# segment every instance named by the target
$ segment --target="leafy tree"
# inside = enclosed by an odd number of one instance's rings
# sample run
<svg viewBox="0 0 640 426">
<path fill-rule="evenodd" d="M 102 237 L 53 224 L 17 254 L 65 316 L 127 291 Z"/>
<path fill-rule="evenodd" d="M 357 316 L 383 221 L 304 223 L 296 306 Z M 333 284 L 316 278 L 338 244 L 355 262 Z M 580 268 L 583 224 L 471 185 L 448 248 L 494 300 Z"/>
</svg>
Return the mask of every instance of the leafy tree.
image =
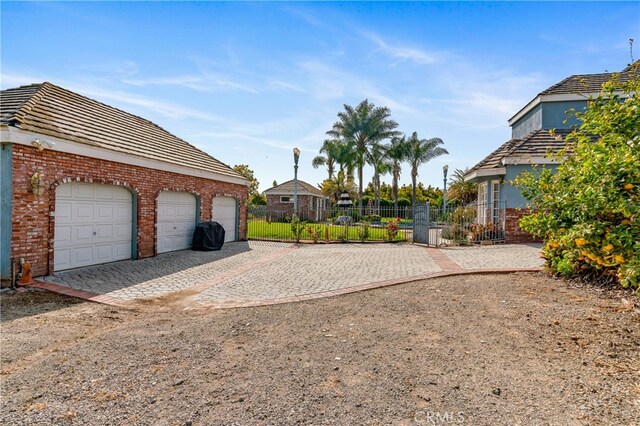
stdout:
<svg viewBox="0 0 640 426">
<path fill-rule="evenodd" d="M 249 191 L 249 195 L 252 196 L 258 194 L 259 181 L 255 178 L 253 170 L 250 169 L 248 165 L 244 165 L 234 165 L 233 169 L 247 179 L 248 183 Z"/>
<path fill-rule="evenodd" d="M 416 131 L 412 135 L 407 142 L 409 146 L 408 150 L 407 159 L 411 167 L 412 187 L 412 205 L 416 205 L 416 189 L 418 173 L 418 167 L 441 155 L 448 154 L 447 150 L 439 146 L 443 144 L 442 140 L 438 138 L 424 139 L 419 139 Z"/>
<path fill-rule="evenodd" d="M 320 188 L 324 195 L 332 199 L 334 203 L 337 203 L 342 192 L 345 188 L 349 193 L 352 198 L 353 198 L 355 194 L 355 185 L 352 179 L 348 178 L 344 171 L 340 170 L 333 179 L 326 179 L 321 183 Z"/>
<path fill-rule="evenodd" d="M 363 179 L 363 169 L 366 159 L 366 155 L 371 145 L 384 140 L 398 135 L 396 122 L 390 119 L 390 110 L 385 107 L 377 107 L 366 99 L 354 108 L 345 104 L 344 111 L 338 113 L 338 121 L 334 123 L 331 130 L 327 131 L 327 135 L 346 143 L 355 145 L 354 165 L 356 166 L 358 175 L 358 208 L 362 211 Z"/>
<path fill-rule="evenodd" d="M 272 187 L 276 187 L 278 185 L 276 180 L 275 179 L 272 183 Z"/>
<path fill-rule="evenodd" d="M 266 196 L 262 193 L 258 193 L 251 196 L 250 197 L 250 204 L 255 205 L 266 205 Z"/>
<path fill-rule="evenodd" d="M 574 113 L 582 125 L 566 137 L 567 146 L 557 154 L 557 158 L 566 158 L 557 168 L 555 173 L 548 169 L 542 169 L 538 175 L 532 172 L 521 174 L 515 181 L 536 211 L 520 220 L 520 226 L 525 230 L 544 239 L 543 254 L 551 271 L 564 276 L 578 275 L 616 279 L 625 287 L 635 288 L 640 296 L 640 98 L 640 82 L 637 72 L 625 83 L 615 78 L 602 86 L 602 91 L 598 97 L 590 98 L 586 111 Z"/>
<path fill-rule="evenodd" d="M 442 205 L 443 194 L 441 188 L 435 188 L 430 185 L 426 188 L 422 182 L 418 182 L 416 189 L 416 202 L 419 203 L 429 202 L 431 205 L 438 206 Z M 398 189 L 399 197 L 400 198 L 411 200 L 413 192 L 413 185 L 404 185 Z"/>
<path fill-rule="evenodd" d="M 449 182 L 449 186 L 447 192 L 447 199 L 452 202 L 457 202 L 465 205 L 477 200 L 477 183 L 465 181 L 464 176 L 469 171 L 469 167 L 464 170 L 458 169 L 457 168 L 451 176 Z"/>
<path fill-rule="evenodd" d="M 393 137 L 387 149 L 387 155 L 391 162 L 392 166 L 392 197 L 394 205 L 394 213 L 397 217 L 398 211 L 398 183 L 401 173 L 401 164 L 407 159 L 409 148 L 406 137 L 404 135 L 401 137 Z"/>
</svg>

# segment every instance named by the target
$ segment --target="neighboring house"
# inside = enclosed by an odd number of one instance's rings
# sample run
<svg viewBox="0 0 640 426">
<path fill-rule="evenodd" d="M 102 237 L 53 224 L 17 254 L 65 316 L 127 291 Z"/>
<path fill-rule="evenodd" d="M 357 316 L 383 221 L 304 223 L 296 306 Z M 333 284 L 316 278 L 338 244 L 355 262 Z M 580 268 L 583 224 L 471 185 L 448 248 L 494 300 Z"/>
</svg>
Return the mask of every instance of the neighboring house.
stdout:
<svg viewBox="0 0 640 426">
<path fill-rule="evenodd" d="M 304 220 L 313 220 L 317 221 L 326 219 L 326 212 L 330 206 L 330 200 L 316 187 L 304 181 L 298 180 L 298 187 L 297 191 L 298 203 L 298 216 Z M 281 213 L 291 216 L 294 212 L 294 181 L 290 180 L 265 191 L 268 212 Z"/>
<path fill-rule="evenodd" d="M 1 158 L 0 185 L 2 190 L 0 228 L 2 280 L 10 278 L 12 261 L 29 260 L 35 277 L 57 271 L 120 260 L 150 257 L 159 253 L 190 248 L 194 226 L 200 221 L 217 220 L 226 229 L 226 241 L 246 239 L 247 181 L 231 168 L 190 144 L 147 120 L 46 82 L 0 91 L 0 126 Z"/>
<path fill-rule="evenodd" d="M 482 224 L 493 224 L 504 227 L 505 241 L 510 242 L 523 242 L 532 241 L 532 237 L 518 227 L 518 220 L 530 212 L 526 209 L 527 203 L 519 190 L 510 183 L 523 171 L 530 171 L 536 166 L 556 169 L 558 161 L 548 158 L 546 154 L 559 150 L 565 146 L 563 139 L 578 122 L 575 117 L 566 115 L 569 110 L 583 111 L 587 105 L 589 96 L 598 96 L 603 83 L 609 81 L 614 74 L 610 73 L 597 74 L 574 75 L 563 80 L 540 93 L 509 120 L 509 124 L 512 129 L 512 139 L 505 143 L 469 170 L 464 179 L 478 182 L 478 222 Z M 619 73 L 621 81 L 628 80 L 633 70 L 629 67 Z M 550 129 L 555 129 L 556 137 L 550 134 Z"/>
</svg>

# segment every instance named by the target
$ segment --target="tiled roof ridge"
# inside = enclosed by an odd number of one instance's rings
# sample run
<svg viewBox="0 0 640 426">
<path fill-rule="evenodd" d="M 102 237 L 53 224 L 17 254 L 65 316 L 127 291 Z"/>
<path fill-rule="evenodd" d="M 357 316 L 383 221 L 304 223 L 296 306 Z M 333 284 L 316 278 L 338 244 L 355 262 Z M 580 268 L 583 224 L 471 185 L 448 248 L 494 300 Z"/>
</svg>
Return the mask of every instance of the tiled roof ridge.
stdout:
<svg viewBox="0 0 640 426">
<path fill-rule="evenodd" d="M 30 95 L 14 112 L 10 120 L 15 122 L 21 123 L 21 117 L 25 115 L 32 110 L 35 105 L 46 95 L 47 90 L 52 84 L 46 81 L 42 83 L 34 83 L 17 87 L 13 89 L 6 89 L 9 90 L 23 89 L 33 87 L 37 87 L 33 94 Z"/>
</svg>

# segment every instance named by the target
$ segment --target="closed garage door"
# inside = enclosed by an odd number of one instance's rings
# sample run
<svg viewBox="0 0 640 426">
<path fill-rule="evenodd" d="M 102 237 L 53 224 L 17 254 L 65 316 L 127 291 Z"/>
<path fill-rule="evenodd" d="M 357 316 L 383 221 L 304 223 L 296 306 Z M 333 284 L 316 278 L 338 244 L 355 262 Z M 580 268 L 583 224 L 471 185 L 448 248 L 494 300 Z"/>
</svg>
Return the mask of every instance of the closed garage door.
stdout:
<svg viewBox="0 0 640 426">
<path fill-rule="evenodd" d="M 196 222 L 196 199 L 194 195 L 184 192 L 163 191 L 158 197 L 157 252 L 161 253 L 186 249 L 191 248 L 193 234 Z"/>
<path fill-rule="evenodd" d="M 212 220 L 221 224 L 225 230 L 225 242 L 234 241 L 236 240 L 236 229 L 237 223 L 236 216 L 237 212 L 235 199 L 231 197 L 216 197 L 213 199 L 212 216 Z"/>
<path fill-rule="evenodd" d="M 132 258 L 132 193 L 126 189 L 118 186 L 76 182 L 61 184 L 56 190 L 55 214 L 54 269 L 57 271 Z"/>
</svg>

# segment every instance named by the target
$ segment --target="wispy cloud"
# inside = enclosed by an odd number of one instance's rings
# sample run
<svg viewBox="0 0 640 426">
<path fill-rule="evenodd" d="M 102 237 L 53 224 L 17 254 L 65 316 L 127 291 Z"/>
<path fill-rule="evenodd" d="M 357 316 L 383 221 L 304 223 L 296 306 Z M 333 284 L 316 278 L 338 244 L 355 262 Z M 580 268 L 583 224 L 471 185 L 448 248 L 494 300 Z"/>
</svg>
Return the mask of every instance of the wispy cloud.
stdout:
<svg viewBox="0 0 640 426">
<path fill-rule="evenodd" d="M 372 42 L 377 46 L 377 50 L 382 52 L 400 61 L 410 61 L 422 65 L 429 65 L 440 61 L 440 58 L 438 54 L 427 52 L 419 48 L 411 46 L 397 44 L 393 44 L 385 40 L 378 34 L 371 32 L 362 32 L 363 36 Z"/>
<path fill-rule="evenodd" d="M 123 79 L 122 82 L 134 86 L 175 86 L 187 88 L 198 91 L 207 92 L 214 92 L 227 89 L 236 90 L 252 93 L 258 93 L 258 91 L 249 86 L 218 76 L 209 74 L 204 74 L 200 75 L 186 75 L 163 77 L 131 79 Z"/>
<path fill-rule="evenodd" d="M 297 92 L 302 93 L 306 93 L 308 92 L 304 89 L 294 84 L 293 84 L 278 80 L 271 80 L 270 82 L 269 80 L 269 85 L 275 88 L 276 88 Z"/>
</svg>

